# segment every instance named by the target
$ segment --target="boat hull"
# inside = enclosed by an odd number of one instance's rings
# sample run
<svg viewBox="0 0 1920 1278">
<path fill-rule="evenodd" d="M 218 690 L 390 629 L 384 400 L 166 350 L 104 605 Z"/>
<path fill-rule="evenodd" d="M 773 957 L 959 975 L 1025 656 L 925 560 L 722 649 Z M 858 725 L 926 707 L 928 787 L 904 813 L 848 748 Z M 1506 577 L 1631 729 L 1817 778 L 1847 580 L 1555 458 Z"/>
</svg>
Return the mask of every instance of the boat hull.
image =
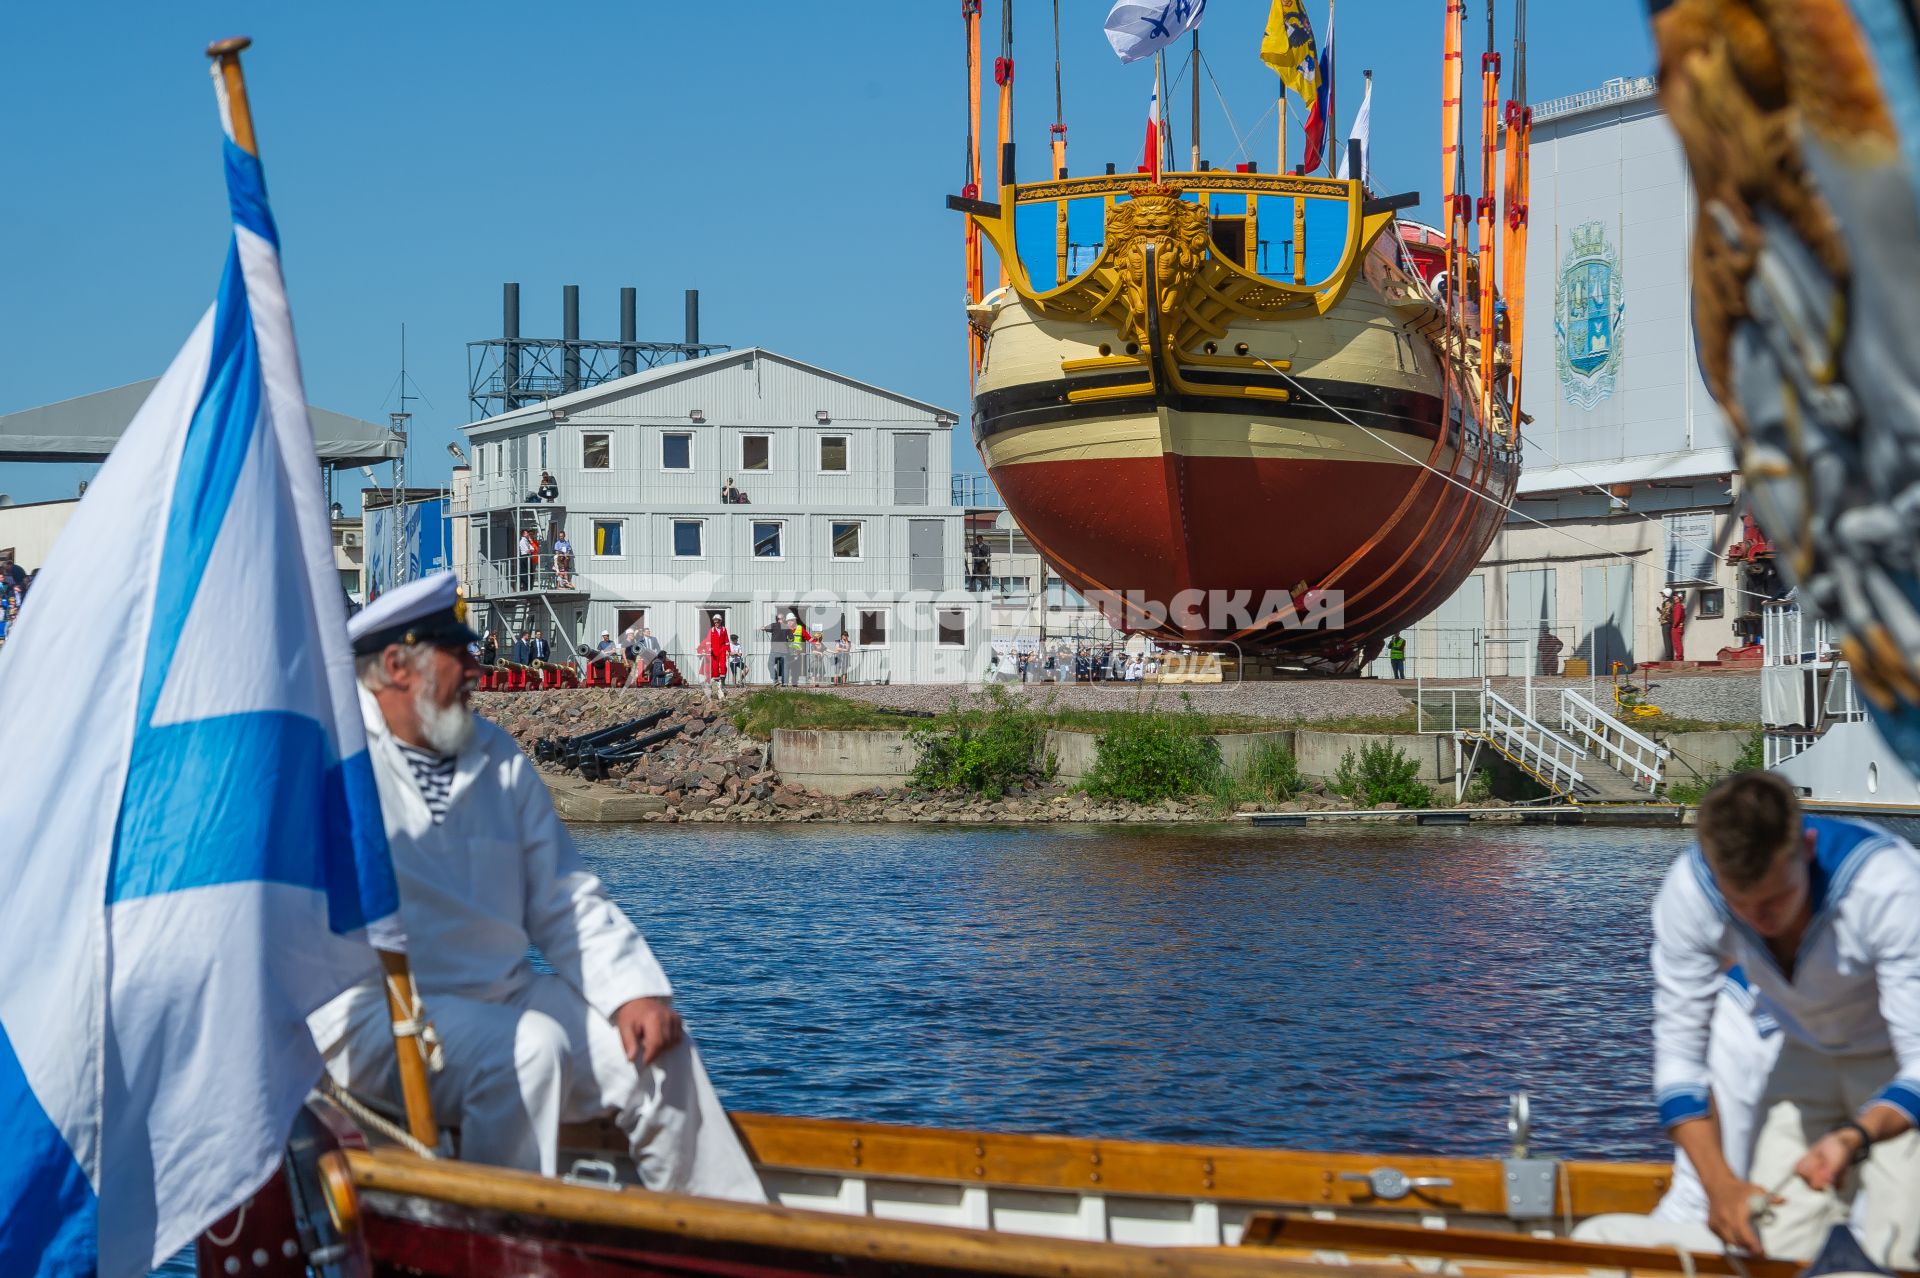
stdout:
<svg viewBox="0 0 1920 1278">
<path fill-rule="evenodd" d="M 1500 526 L 1517 481 L 1519 459 L 1501 434 L 1483 430 L 1473 395 L 1447 376 L 1429 305 L 1406 302 L 1412 287 L 1382 245 L 1375 260 L 1326 314 L 1230 326 L 1207 350 L 1246 352 L 1239 360 L 1183 354 L 1178 385 L 1142 362 L 1136 372 L 1113 354 L 1113 330 L 1103 323 L 1055 318 L 1009 293 L 991 316 L 972 420 L 976 443 L 1012 515 L 1056 571 L 1126 629 L 1177 641 L 1225 643 L 1349 668 L 1446 599 L 1472 571 Z M 1307 625 L 1302 594 L 1329 606 Z M 1149 606 L 1116 612 L 1111 603 L 1136 598 Z"/>
</svg>

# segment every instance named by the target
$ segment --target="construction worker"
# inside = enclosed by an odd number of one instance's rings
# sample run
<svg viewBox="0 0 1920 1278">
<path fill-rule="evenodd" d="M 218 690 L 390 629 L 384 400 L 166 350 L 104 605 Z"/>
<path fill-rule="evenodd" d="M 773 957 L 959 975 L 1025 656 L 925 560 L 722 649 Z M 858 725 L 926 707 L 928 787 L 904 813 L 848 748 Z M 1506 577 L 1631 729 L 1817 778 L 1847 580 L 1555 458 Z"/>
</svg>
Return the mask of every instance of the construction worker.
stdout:
<svg viewBox="0 0 1920 1278">
<path fill-rule="evenodd" d="M 1393 678 L 1397 680 L 1405 678 L 1405 663 L 1407 644 L 1403 634 L 1395 632 L 1388 645 L 1388 654 L 1391 664 Z"/>
</svg>

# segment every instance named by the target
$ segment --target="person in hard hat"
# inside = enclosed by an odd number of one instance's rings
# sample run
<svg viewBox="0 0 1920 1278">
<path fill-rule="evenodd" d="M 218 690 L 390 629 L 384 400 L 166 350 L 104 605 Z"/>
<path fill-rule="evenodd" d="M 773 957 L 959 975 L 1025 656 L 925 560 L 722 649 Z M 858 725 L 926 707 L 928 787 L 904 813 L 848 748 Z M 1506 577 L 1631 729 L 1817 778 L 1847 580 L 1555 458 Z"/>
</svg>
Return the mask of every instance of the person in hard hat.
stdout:
<svg viewBox="0 0 1920 1278">
<path fill-rule="evenodd" d="M 1392 671 L 1392 677 L 1396 680 L 1405 679 L 1405 663 L 1407 644 L 1404 634 L 1396 632 L 1389 641 L 1387 649 Z"/>
<path fill-rule="evenodd" d="M 542 780 L 510 734 L 476 716 L 468 703 L 479 673 L 452 573 L 441 573 L 396 587 L 349 622 L 370 760 L 396 876 L 412 971 L 446 1061 L 428 1082 L 436 1117 L 459 1127 L 462 1158 L 555 1176 L 559 1167 L 560 1125 L 610 1114 L 626 1137 L 641 1180 L 648 1188 L 759 1202 L 765 1194 L 673 1006 L 674 989 L 644 938 L 583 864 Z M 336 1082 L 398 1099 L 393 1028 L 383 983 L 378 976 L 320 1008 L 308 1026 Z M 536 971 L 527 957 L 536 950 L 546 970 Z"/>
</svg>

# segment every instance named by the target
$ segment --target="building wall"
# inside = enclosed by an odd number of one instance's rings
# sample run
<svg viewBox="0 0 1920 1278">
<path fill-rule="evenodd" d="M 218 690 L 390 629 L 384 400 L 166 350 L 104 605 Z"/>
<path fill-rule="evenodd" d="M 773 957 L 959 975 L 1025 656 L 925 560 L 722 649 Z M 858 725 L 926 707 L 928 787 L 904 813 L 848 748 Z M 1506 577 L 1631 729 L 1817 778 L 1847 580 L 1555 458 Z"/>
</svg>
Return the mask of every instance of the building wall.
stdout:
<svg viewBox="0 0 1920 1278">
<path fill-rule="evenodd" d="M 1450 599 L 1409 633 L 1409 673 L 1441 678 L 1540 672 L 1578 655 L 1602 678 L 1614 660 L 1647 661 L 1664 656 L 1656 611 L 1663 586 L 1675 589 L 1687 602 L 1684 656 L 1706 661 L 1739 642 L 1733 619 L 1760 602 L 1742 595 L 1742 573 L 1723 558 L 1742 530 L 1729 424 L 1704 387 L 1694 355 L 1690 259 L 1694 203 L 1683 155 L 1648 81 L 1628 81 L 1535 109 L 1529 211 L 1523 402 L 1523 474 L 1514 510 L 1474 573 Z M 1706 571 L 1671 570 L 1670 528 L 1706 532 Z M 1701 604 L 1720 591 L 1721 617 L 1702 616 Z M 1371 672 L 1389 673 L 1384 659 Z"/>
<path fill-rule="evenodd" d="M 13 548 L 16 562 L 29 572 L 38 570 L 79 503 L 78 498 L 7 506 L 0 506 L 0 549 Z"/>
<path fill-rule="evenodd" d="M 483 598 L 509 593 L 517 523 L 531 525 L 545 548 L 563 525 L 574 547 L 576 596 L 553 595 L 560 629 L 576 642 L 592 642 L 640 608 L 676 659 L 690 660 L 713 608 L 722 608 L 764 678 L 768 621 L 792 607 L 832 640 L 845 624 L 859 642 L 861 610 L 885 614 L 886 641 L 860 645 L 852 675 L 906 681 L 950 681 L 973 677 L 987 654 L 988 611 L 984 597 L 966 589 L 964 510 L 950 504 L 950 413 L 760 351 L 747 351 L 643 374 L 468 426 L 472 470 L 455 502 L 468 522 L 460 557 L 471 594 Z M 675 526 L 698 525 L 698 554 L 683 554 Z M 560 494 L 554 503 L 527 500 L 549 472 Z M 746 502 L 722 503 L 721 488 L 731 479 Z M 960 643 L 937 622 L 958 612 Z M 857 546 L 835 537 L 856 525 Z M 538 623 L 555 630 L 542 603 Z"/>
</svg>

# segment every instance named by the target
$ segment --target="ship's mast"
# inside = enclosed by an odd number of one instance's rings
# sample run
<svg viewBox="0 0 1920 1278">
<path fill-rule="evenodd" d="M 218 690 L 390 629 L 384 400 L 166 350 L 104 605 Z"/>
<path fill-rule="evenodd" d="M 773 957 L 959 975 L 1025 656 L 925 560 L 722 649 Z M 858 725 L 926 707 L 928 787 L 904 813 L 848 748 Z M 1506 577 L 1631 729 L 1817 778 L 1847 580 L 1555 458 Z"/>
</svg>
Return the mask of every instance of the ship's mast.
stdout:
<svg viewBox="0 0 1920 1278">
<path fill-rule="evenodd" d="M 1491 428 L 1494 403 L 1495 329 L 1494 301 L 1495 297 L 1494 260 L 1498 231 L 1496 212 L 1496 147 L 1501 59 L 1494 45 L 1494 0 L 1487 0 L 1487 44 L 1482 58 L 1481 193 L 1476 212 L 1479 225 L 1478 259 L 1479 265 L 1478 296 L 1479 315 L 1480 419 L 1483 429 Z"/>
<path fill-rule="evenodd" d="M 1010 176 L 1005 172 L 1008 149 L 1013 139 L 1013 94 L 1014 72 L 1013 45 L 1013 0 L 1001 0 L 1002 30 L 999 56 L 995 60 L 995 81 L 999 88 L 999 125 L 997 154 L 1002 169 L 1001 182 L 1006 182 Z M 999 258 L 999 285 L 1004 288 L 1008 282 L 1007 263 Z"/>
<path fill-rule="evenodd" d="M 1503 282 L 1507 305 L 1510 359 L 1509 411 L 1510 417 L 1509 445 L 1518 440 L 1522 386 L 1530 160 L 1531 110 L 1526 97 L 1526 0 L 1516 0 L 1512 86 L 1512 95 L 1506 106 L 1505 201 L 1506 234 Z"/>
<path fill-rule="evenodd" d="M 961 0 L 966 57 L 967 106 L 962 197 L 977 201 L 981 195 L 980 132 L 981 90 L 981 47 L 980 28 L 981 0 Z M 965 217 L 965 250 L 966 296 L 969 306 L 980 302 L 984 295 L 983 237 L 974 218 Z M 978 374 L 983 352 L 983 339 L 969 319 L 969 385 Z"/>
<path fill-rule="evenodd" d="M 1199 172 L 1201 155 L 1201 96 L 1199 83 L 1200 67 L 1200 38 L 1198 26 L 1191 32 L 1191 64 L 1189 71 L 1191 82 L 1191 154 L 1190 171 Z"/>
<path fill-rule="evenodd" d="M 1059 25 L 1059 0 L 1053 0 L 1052 12 L 1053 20 L 1054 68 L 1056 118 L 1050 130 L 1054 175 L 1056 179 L 1067 176 L 1067 127 L 1064 122 Z M 1064 201 L 1061 215 L 1064 223 Z"/>
</svg>

